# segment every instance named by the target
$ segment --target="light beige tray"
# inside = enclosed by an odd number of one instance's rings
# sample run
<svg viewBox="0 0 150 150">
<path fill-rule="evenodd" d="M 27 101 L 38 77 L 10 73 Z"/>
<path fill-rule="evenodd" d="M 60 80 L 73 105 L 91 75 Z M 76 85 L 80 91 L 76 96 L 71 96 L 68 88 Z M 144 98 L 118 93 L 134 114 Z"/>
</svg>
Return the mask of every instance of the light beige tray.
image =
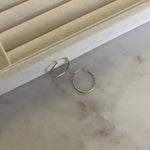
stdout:
<svg viewBox="0 0 150 150">
<path fill-rule="evenodd" d="M 41 3 L 41 0 L 0 0 L 0 4 L 4 4 L 0 8 L 0 74 L 0 94 L 3 94 L 21 85 L 34 79 L 47 72 L 49 66 L 53 61 L 62 57 L 67 57 L 71 60 L 121 35 L 149 21 L 150 21 L 150 0 L 78 0 L 43 0 Z"/>
</svg>

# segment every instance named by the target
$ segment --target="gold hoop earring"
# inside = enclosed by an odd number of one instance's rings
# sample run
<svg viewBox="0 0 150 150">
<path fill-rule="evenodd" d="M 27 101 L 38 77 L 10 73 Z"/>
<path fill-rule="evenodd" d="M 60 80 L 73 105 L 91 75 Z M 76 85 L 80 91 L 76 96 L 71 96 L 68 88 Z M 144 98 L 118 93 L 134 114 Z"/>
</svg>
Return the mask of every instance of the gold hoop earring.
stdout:
<svg viewBox="0 0 150 150">
<path fill-rule="evenodd" d="M 76 70 L 73 74 L 74 74 L 73 77 L 73 85 L 76 90 L 81 93 L 88 93 L 94 90 L 94 89 L 96 85 L 96 80 L 94 74 L 88 70 L 84 68 L 80 68 Z M 93 84 L 92 84 L 91 88 L 90 88 L 86 90 L 78 88 L 77 84 L 75 82 L 76 74 L 80 71 L 82 70 L 83 70 L 83 71 L 88 73 L 92 76 L 93 80 Z"/>
<path fill-rule="evenodd" d="M 50 76 L 53 78 L 57 78 L 65 74 L 68 69 L 70 65 L 70 62 L 68 58 L 66 57 L 62 58 L 61 58 L 53 62 L 54 64 L 50 70 Z M 67 61 L 67 65 L 64 71 L 57 75 L 52 75 L 51 73 L 55 68 L 58 63 L 58 61 L 60 61 L 61 60 L 65 60 L 66 63 Z"/>
</svg>

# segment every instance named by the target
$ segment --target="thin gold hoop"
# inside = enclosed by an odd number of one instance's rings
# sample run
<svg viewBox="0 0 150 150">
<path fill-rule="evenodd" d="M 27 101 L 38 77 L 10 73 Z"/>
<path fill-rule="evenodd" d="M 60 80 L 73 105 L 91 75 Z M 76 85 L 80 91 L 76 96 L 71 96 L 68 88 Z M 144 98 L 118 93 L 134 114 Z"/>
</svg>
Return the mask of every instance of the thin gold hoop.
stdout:
<svg viewBox="0 0 150 150">
<path fill-rule="evenodd" d="M 54 64 L 50 70 L 50 76 L 53 78 L 57 78 L 65 74 L 68 69 L 70 65 L 70 62 L 68 58 L 66 57 L 62 58 L 61 58 L 53 62 Z M 52 75 L 51 73 L 55 68 L 58 63 L 58 61 L 60 61 L 61 60 L 65 60 L 66 63 L 67 61 L 67 65 L 64 71 L 57 75 Z"/>
<path fill-rule="evenodd" d="M 84 68 L 80 68 L 76 70 L 73 74 L 74 74 L 73 77 L 73 85 L 76 90 L 81 93 L 88 93 L 94 90 L 94 89 L 96 85 L 96 80 L 94 74 L 88 70 Z M 88 73 L 92 76 L 93 80 L 93 84 L 92 84 L 91 88 L 86 90 L 78 88 L 77 84 L 75 82 L 76 74 L 80 71 L 82 70 L 83 70 L 83 71 Z"/>
</svg>

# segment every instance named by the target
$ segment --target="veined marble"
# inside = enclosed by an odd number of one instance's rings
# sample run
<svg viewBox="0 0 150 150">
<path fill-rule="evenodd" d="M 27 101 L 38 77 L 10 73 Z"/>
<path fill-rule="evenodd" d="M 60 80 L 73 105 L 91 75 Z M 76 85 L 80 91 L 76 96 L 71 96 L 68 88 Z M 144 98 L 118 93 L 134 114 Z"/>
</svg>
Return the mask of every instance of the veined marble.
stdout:
<svg viewBox="0 0 150 150">
<path fill-rule="evenodd" d="M 0 149 L 3 150 L 82 150 L 150 150 L 150 121 L 149 117 L 150 111 L 150 22 L 108 43 L 81 57 L 71 62 L 70 70 L 63 76 L 57 79 L 50 79 L 49 73 L 5 95 L 0 97 Z M 80 94 L 74 90 L 71 80 L 72 75 L 70 73 L 79 67 L 85 67 L 92 71 L 96 78 L 96 88 L 91 94 Z M 84 84 L 84 87 L 89 80 L 82 76 L 83 80 L 80 79 L 80 83 Z M 94 110 L 90 111 L 83 103 L 84 103 Z M 104 120 L 96 114 L 96 112 L 105 118 Z"/>
</svg>

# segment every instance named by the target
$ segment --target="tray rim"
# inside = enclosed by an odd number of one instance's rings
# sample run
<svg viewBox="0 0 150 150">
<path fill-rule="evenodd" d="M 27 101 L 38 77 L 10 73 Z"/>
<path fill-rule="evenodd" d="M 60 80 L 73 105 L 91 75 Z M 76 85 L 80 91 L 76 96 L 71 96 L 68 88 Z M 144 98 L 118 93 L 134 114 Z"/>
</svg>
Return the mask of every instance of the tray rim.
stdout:
<svg viewBox="0 0 150 150">
<path fill-rule="evenodd" d="M 46 73 L 47 72 L 45 68 L 48 65 L 54 60 L 62 56 L 68 55 L 70 60 L 71 60 L 77 57 L 75 56 L 71 56 L 71 54 L 66 50 L 69 45 L 67 44 L 73 45 L 78 37 L 79 36 L 74 36 L 73 38 L 69 38 L 66 44 L 66 41 L 63 42 L 49 49 L 46 49 L 45 51 L 35 55 L 36 56 L 29 56 L 33 58 L 31 59 L 26 59 L 22 61 L 20 61 L 12 65 L 5 68 L 0 71 L 0 87 L 5 86 L 5 88 L 0 88 L 0 95 L 5 93 L 11 90 L 40 76 Z M 85 32 L 83 32 L 79 34 L 84 41 L 85 35 L 86 35 L 88 39 L 89 35 L 86 33 L 90 33 L 92 37 L 91 33 L 92 33 L 95 31 L 93 30 L 98 31 L 98 28 L 102 29 L 106 29 L 110 27 L 111 25 L 109 24 L 113 22 L 115 25 L 117 21 L 123 21 L 126 19 L 131 17 L 132 16 L 128 17 L 129 12 L 133 12 L 138 10 L 138 12 L 139 14 L 146 10 L 147 10 L 150 12 L 150 1 L 147 1 L 143 4 L 144 3 L 137 5 L 141 7 L 137 7 L 137 6 L 131 9 L 126 11 L 123 13 L 105 21 L 99 25 L 95 25 L 97 26 L 91 28 Z M 23 78 L 26 80 L 21 81 L 21 79 L 18 79 L 18 83 L 13 83 L 15 82 L 11 79 L 17 78 L 18 75 L 22 75 L 26 72 L 29 72 L 27 71 L 32 72 L 35 74 L 31 77 L 32 76 L 26 77 Z M 150 15 L 149 13 L 148 19 L 144 21 L 144 20 L 138 25 L 137 26 L 141 25 L 149 21 L 150 21 Z M 9 87 L 7 84 L 9 83 L 12 82 L 12 87 Z M 85 51 L 80 54 L 81 55 L 89 51 L 90 50 L 86 51 Z M 137 11 L 134 15 L 136 16 L 137 15 L 138 17 Z M 51 49 L 51 54 L 49 54 L 49 52 Z M 129 32 L 132 29 L 128 29 Z M 101 30 L 98 32 L 102 32 Z M 39 54 L 41 55 L 43 56 L 39 56 Z M 40 71 L 37 69 L 41 69 Z M 41 66 L 38 68 L 36 67 Z"/>
</svg>

